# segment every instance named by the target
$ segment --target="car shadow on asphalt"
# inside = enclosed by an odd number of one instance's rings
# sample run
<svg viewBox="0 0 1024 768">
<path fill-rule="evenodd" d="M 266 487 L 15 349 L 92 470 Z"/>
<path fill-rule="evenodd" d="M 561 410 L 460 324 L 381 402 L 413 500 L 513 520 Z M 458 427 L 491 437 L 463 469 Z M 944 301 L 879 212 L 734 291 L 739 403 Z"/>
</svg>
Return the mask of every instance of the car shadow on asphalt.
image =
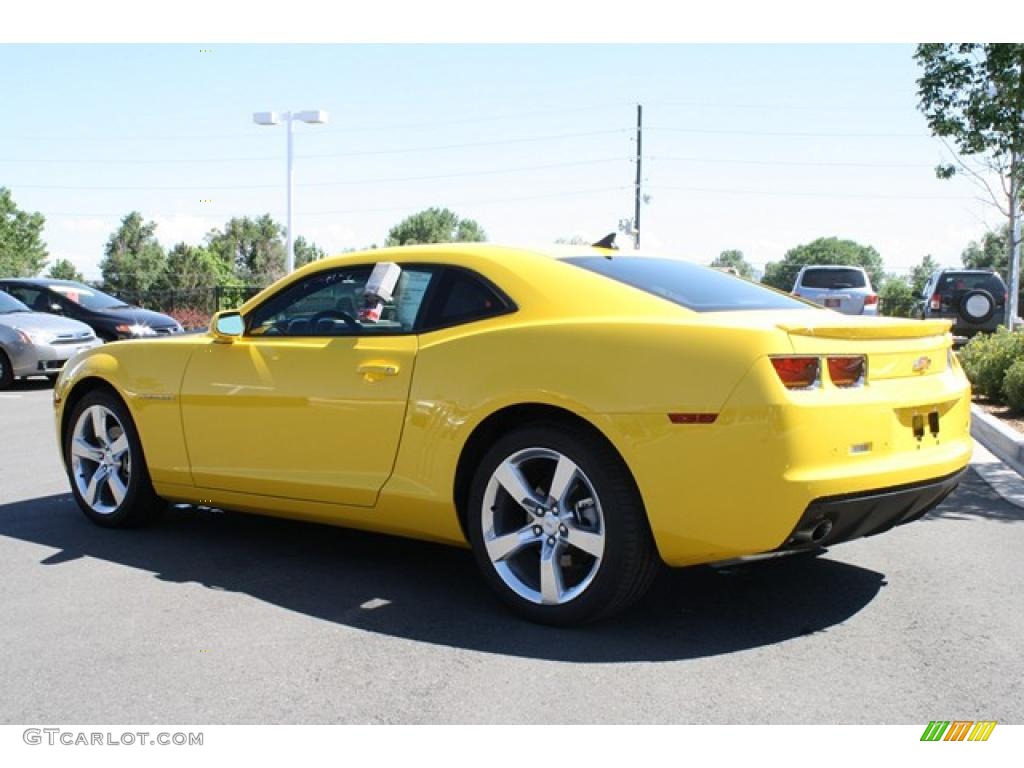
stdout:
<svg viewBox="0 0 1024 768">
<path fill-rule="evenodd" d="M 965 473 L 959 485 L 949 498 L 922 518 L 923 521 L 958 520 L 968 520 L 983 519 L 1009 523 L 1024 522 L 1024 510 L 1002 499 L 972 468 Z"/>
<path fill-rule="evenodd" d="M 11 392 L 30 391 L 53 389 L 53 383 L 46 377 L 41 376 L 15 380 L 10 386 L 7 391 Z"/>
<path fill-rule="evenodd" d="M 721 568 L 703 567 L 663 571 L 645 599 L 618 617 L 580 629 L 557 629 L 530 624 L 507 611 L 487 589 L 468 550 L 319 525 L 240 514 L 174 509 L 152 528 L 112 531 L 95 526 L 81 514 L 69 493 L 0 505 L 0 535 L 56 549 L 37 566 L 49 569 L 85 556 L 151 572 L 159 579 L 174 583 L 198 583 L 213 589 L 237 592 L 322 620 L 381 634 L 435 644 L 505 655 L 574 662 L 666 661 L 728 654 L 829 630 L 867 606 L 885 584 L 883 574 L 826 558 L 801 556 Z"/>
</svg>

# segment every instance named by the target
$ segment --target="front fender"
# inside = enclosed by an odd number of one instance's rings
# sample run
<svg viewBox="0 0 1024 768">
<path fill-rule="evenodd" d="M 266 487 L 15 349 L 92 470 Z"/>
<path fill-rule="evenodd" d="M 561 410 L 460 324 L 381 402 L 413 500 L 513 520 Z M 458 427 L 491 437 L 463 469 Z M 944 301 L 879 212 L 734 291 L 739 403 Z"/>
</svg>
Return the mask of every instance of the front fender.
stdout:
<svg viewBox="0 0 1024 768">
<path fill-rule="evenodd" d="M 158 491 L 161 483 L 192 485 L 191 473 L 182 430 L 179 395 L 182 376 L 197 342 L 175 343 L 160 341 L 124 341 L 105 345 L 75 357 L 65 367 L 54 388 L 58 441 L 62 439 L 63 426 L 71 408 L 88 388 L 96 385 L 110 387 L 125 403 L 139 432 L 151 478 Z"/>
</svg>

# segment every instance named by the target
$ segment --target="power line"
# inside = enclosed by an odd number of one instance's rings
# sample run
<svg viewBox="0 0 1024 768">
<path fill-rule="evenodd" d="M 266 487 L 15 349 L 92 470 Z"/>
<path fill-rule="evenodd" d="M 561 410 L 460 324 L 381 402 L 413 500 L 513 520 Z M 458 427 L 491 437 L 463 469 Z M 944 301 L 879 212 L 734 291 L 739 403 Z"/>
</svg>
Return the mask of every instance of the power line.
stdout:
<svg viewBox="0 0 1024 768">
<path fill-rule="evenodd" d="M 611 129 L 605 130 L 537 136 L 476 142 L 469 142 L 441 145 L 421 146 L 382 150 L 372 150 L 296 155 L 297 159 L 318 159 L 340 157 L 390 155 L 492 146 L 539 142 L 604 135 L 623 134 L 630 129 Z M 45 158 L 41 159 L 0 158 L 0 162 L 13 163 L 57 163 L 61 164 L 146 165 L 245 162 L 279 160 L 278 155 L 265 155 L 254 157 L 245 157 L 153 160 L 90 160 Z"/>
<path fill-rule="evenodd" d="M 910 133 L 871 133 L 849 132 L 815 132 L 793 131 L 760 131 L 737 129 L 723 129 L 676 127 L 649 127 L 645 130 L 675 133 L 682 133 L 726 135 L 768 136 L 791 137 L 825 137 L 848 138 L 930 138 L 930 134 Z"/>
<path fill-rule="evenodd" d="M 831 111 L 878 112 L 885 112 L 906 111 L 907 106 L 885 105 L 856 105 L 852 104 L 838 105 L 803 105 L 776 103 L 733 103 L 691 102 L 681 101 L 679 102 L 653 102 L 656 106 L 710 109 L 744 109 L 770 111 L 778 111 L 827 112 Z"/>
<path fill-rule="evenodd" d="M 647 159 L 712 164 L 760 165 L 771 166 L 842 167 L 889 168 L 906 168 L 910 169 L 933 168 L 935 165 L 920 163 L 884 163 L 836 161 L 758 160 L 728 159 L 673 156 L 665 155 L 651 155 Z"/>
<path fill-rule="evenodd" d="M 508 114 L 492 114 L 481 116 L 434 121 L 425 121 L 409 123 L 387 123 L 326 128 L 318 129 L 314 135 L 331 134 L 346 134 L 364 132 L 377 132 L 415 128 L 441 127 L 513 120 L 532 117 L 549 117 L 553 114 L 565 114 L 575 112 L 605 110 L 615 107 L 626 106 L 625 102 L 621 104 L 607 104 L 576 107 L 567 107 Z M 123 135 L 119 136 L 10 136 L 0 137 L 0 141 L 71 141 L 94 142 L 121 141 L 181 141 L 242 138 L 259 139 L 263 137 L 255 131 L 244 132 L 205 134 Z"/>
<path fill-rule="evenodd" d="M 613 191 L 632 189 L 632 184 L 615 186 L 583 189 L 534 195 L 486 199 L 470 199 L 459 201 L 451 201 L 445 204 L 456 206 L 487 205 L 534 200 L 578 196 Z M 297 215 L 308 216 L 343 215 L 348 214 L 404 211 L 412 209 L 428 207 L 436 203 L 416 204 L 389 207 L 297 212 Z M 224 212 L 204 211 L 197 214 L 190 212 L 148 212 L 146 218 L 165 216 L 194 215 L 200 217 L 215 218 L 230 217 L 237 214 Z M 45 214 L 48 217 L 75 217 L 122 218 L 125 213 L 50 212 Z"/>
<path fill-rule="evenodd" d="M 817 192 L 786 192 L 775 190 L 732 189 L 652 185 L 648 188 L 671 191 L 694 192 L 718 194 L 753 195 L 799 197 L 885 200 L 929 200 L 952 201 L 975 200 L 968 197 L 913 195 L 893 195 Z"/>
<path fill-rule="evenodd" d="M 603 164 L 618 162 L 627 162 L 631 158 L 617 157 L 570 162 L 496 169 L 458 172 L 443 174 L 397 177 L 381 177 L 301 183 L 294 185 L 298 187 L 325 187 L 364 184 L 401 182 L 495 175 Z M 80 191 L 177 191 L 251 189 L 277 189 L 281 187 L 280 183 L 272 184 L 240 185 L 209 185 L 199 184 L 183 186 L 93 186 L 10 184 L 11 188 Z"/>
</svg>

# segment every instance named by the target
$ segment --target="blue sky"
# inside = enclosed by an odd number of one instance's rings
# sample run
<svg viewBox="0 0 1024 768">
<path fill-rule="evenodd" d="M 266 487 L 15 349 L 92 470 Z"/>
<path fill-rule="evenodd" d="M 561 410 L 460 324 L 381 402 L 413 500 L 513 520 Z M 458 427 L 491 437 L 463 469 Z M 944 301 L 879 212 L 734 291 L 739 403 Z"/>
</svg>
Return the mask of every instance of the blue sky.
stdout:
<svg viewBox="0 0 1024 768">
<path fill-rule="evenodd" d="M 756 266 L 781 258 L 788 248 L 821 236 L 838 235 L 876 246 L 892 271 L 905 271 L 929 252 L 942 263 L 956 263 L 965 244 L 1001 221 L 966 180 L 938 181 L 931 169 L 947 155 L 917 111 L 911 45 L 194 45 L 0 45 L 0 85 L 4 106 L 0 135 L 0 186 L 10 187 L 18 205 L 47 215 L 45 236 L 52 258 L 67 257 L 94 278 L 105 240 L 123 215 L 134 209 L 156 222 L 162 243 L 195 242 L 234 215 L 269 213 L 284 221 L 285 130 L 253 125 L 252 111 L 320 108 L 331 114 L 328 126 L 296 126 L 295 230 L 331 252 L 383 242 L 390 225 L 429 205 L 446 206 L 481 223 L 492 241 L 540 244 L 575 235 L 597 239 L 632 214 L 635 103 L 644 104 L 644 178 L 650 201 L 641 211 L 644 246 L 705 263 L 726 248 L 740 248 Z"/>
</svg>

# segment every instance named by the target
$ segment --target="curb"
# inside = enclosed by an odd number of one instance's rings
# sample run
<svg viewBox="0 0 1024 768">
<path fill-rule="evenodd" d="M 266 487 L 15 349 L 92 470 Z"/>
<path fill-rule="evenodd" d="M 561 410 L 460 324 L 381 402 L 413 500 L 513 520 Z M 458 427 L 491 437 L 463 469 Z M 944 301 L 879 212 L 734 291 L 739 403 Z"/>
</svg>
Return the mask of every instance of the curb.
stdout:
<svg viewBox="0 0 1024 768">
<path fill-rule="evenodd" d="M 996 456 L 1010 466 L 1019 474 L 1024 475 L 1024 436 L 1003 424 L 997 419 L 991 416 L 972 402 L 971 409 L 972 416 L 971 425 L 971 435 Z"/>
<path fill-rule="evenodd" d="M 984 481 L 1005 501 L 1019 508 L 1024 508 L 1024 457 L 1024 437 L 972 404 L 972 421 L 971 432 L 976 442 L 974 454 L 970 465 Z"/>
</svg>

